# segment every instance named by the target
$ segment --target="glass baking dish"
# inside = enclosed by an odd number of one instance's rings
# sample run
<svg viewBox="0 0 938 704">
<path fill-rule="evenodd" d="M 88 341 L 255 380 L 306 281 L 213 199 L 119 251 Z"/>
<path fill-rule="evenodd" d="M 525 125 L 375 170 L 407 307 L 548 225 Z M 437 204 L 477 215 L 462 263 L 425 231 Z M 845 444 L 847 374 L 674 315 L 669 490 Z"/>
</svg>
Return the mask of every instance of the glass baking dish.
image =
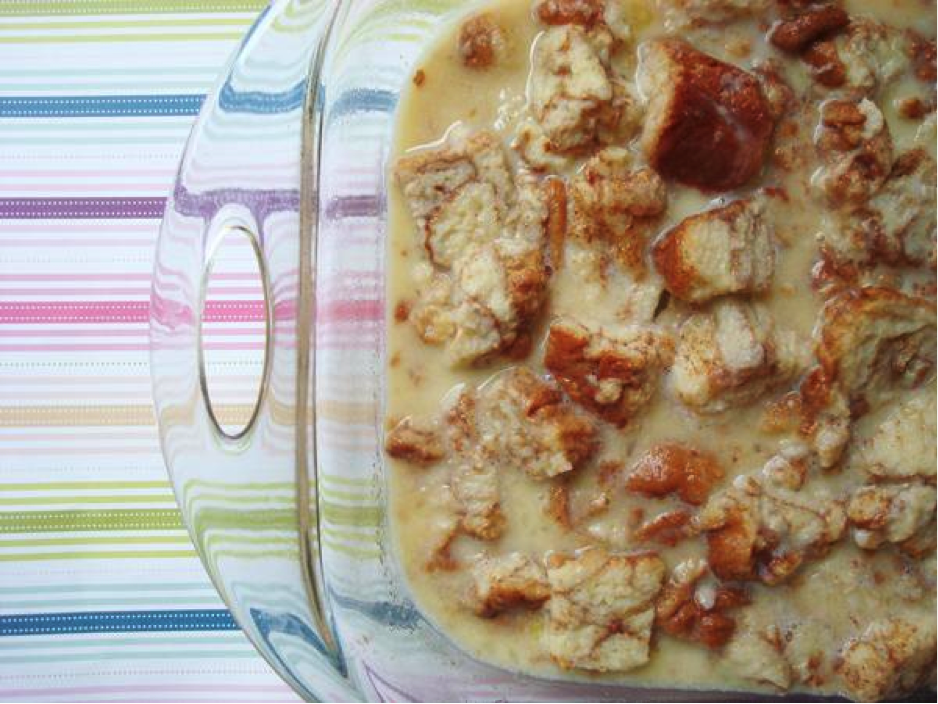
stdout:
<svg viewBox="0 0 938 704">
<path fill-rule="evenodd" d="M 482 664 L 455 647 L 414 605 L 396 559 L 387 522 L 385 462 L 382 450 L 385 353 L 385 239 L 387 232 L 387 165 L 398 98 L 419 56 L 439 26 L 473 6 L 462 0 L 276 0 L 258 19 L 211 93 L 188 143 L 164 218 L 157 254 L 150 308 L 151 366 L 162 447 L 184 519 L 209 574 L 241 627 L 265 658 L 307 700 L 362 701 L 752 701 L 772 698 L 744 693 L 667 691 L 539 679 Z"/>
</svg>

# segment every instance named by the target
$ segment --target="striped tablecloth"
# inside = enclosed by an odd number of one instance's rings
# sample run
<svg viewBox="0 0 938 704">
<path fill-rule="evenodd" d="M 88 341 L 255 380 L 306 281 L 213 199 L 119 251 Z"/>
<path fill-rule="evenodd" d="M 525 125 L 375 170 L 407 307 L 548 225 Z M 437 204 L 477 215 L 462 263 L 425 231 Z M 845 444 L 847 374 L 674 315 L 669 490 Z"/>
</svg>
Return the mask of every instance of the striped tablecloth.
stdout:
<svg viewBox="0 0 938 704">
<path fill-rule="evenodd" d="M 207 89 L 266 0 L 0 0 L 0 701 L 296 701 L 296 697 L 263 662 L 236 627 L 209 582 L 182 527 L 164 470 L 151 408 L 147 332 L 149 282 L 160 217 L 183 145 Z"/>
</svg>

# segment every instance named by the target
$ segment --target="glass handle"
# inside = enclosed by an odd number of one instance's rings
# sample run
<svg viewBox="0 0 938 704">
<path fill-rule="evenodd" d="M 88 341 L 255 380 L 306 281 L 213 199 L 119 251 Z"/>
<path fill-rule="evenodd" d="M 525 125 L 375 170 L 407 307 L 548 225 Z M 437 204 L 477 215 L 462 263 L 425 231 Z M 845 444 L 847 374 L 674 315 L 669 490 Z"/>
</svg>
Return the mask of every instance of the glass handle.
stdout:
<svg viewBox="0 0 938 704">
<path fill-rule="evenodd" d="M 197 334 L 197 352 L 199 383 L 203 403 L 211 424 L 211 430 L 219 441 L 238 441 L 249 435 L 258 419 L 269 385 L 273 338 L 272 327 L 273 314 L 268 269 L 258 235 L 247 224 L 224 224 L 207 254 L 199 288 L 199 310 Z M 256 385 L 255 397 L 250 404 L 251 410 L 246 421 L 239 428 L 226 427 L 212 400 L 211 390 L 214 385 L 209 382 L 210 375 L 206 360 L 206 312 L 211 279 L 223 246 L 234 241 L 245 240 L 250 247 L 256 268 L 256 284 L 260 285 L 263 316 L 263 361 L 261 373 Z"/>
</svg>

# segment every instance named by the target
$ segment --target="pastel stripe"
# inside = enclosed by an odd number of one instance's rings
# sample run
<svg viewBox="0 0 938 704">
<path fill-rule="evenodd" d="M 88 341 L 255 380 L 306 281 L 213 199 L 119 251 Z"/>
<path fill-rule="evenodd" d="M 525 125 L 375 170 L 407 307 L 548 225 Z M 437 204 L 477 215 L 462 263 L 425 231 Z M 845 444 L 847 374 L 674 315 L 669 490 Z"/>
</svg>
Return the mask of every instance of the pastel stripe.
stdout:
<svg viewBox="0 0 938 704">
<path fill-rule="evenodd" d="M 69 29 L 73 30 L 106 28 L 106 29 L 152 27 L 206 27 L 205 21 L 200 18 L 169 18 L 165 17 L 140 19 L 135 17 L 126 17 L 116 20 L 111 17 L 107 19 L 57 20 L 47 19 L 31 22 L 16 22 L 3 29 L 20 31 L 25 30 L 50 30 Z M 249 17 L 239 18 L 215 18 L 212 22 L 212 27 L 226 26 L 249 27 L 252 21 Z"/>
<path fill-rule="evenodd" d="M 143 426 L 151 426 L 156 423 L 152 405 L 116 404 L 97 404 L 95 405 L 76 405 L 42 406 L 36 405 L 0 406 L 0 427 L 63 427 L 80 426 L 87 428 L 98 426 L 118 426 L 122 427 Z M 215 405 L 216 414 L 222 422 L 239 423 L 250 417 L 252 409 L 251 404 L 224 404 L 220 403 Z M 121 345 L 110 344 L 102 346 L 109 349 L 120 348 Z M 229 349 L 239 347 L 232 344 Z"/>
<path fill-rule="evenodd" d="M 141 593 L 157 589 L 168 592 L 189 591 L 207 591 L 213 594 L 215 593 L 208 582 L 170 582 L 159 584 L 86 582 L 71 585 L 51 584 L 8 587 L 10 586 L 0 586 L 0 594 L 69 594 L 80 593 L 84 591 L 121 592 L 128 592 Z"/>
<path fill-rule="evenodd" d="M 182 610 L 178 611 L 123 611 L 0 615 L 0 637 L 53 634 L 161 631 L 236 630 L 237 626 L 227 610 Z"/>
<path fill-rule="evenodd" d="M 147 361 L 149 315 L 168 326 L 192 328 L 198 317 L 188 292 L 172 288 L 151 308 L 148 304 L 153 252 L 165 203 L 193 119 L 235 44 L 268 0 L 0 0 L 0 241 L 0 608 L 7 629 L 0 641 L 0 699 L 74 701 L 293 701 L 297 699 L 237 630 L 198 561 L 169 488 L 155 431 Z M 295 559 L 296 543 L 285 536 L 296 520 L 289 487 L 234 488 L 199 484 L 188 493 L 206 550 L 213 560 Z M 264 313 L 253 279 L 229 271 L 213 279 L 212 294 L 230 299 L 207 307 L 209 346 L 222 345 L 231 353 L 210 362 L 225 375 L 222 416 L 235 418 L 245 410 L 238 402 L 245 364 L 234 343 L 253 342 Z M 222 135 L 246 136 L 259 115 L 300 109 L 305 88 L 300 69 L 264 84 L 250 75 L 283 68 L 250 64 L 224 89 L 225 108 L 234 116 Z M 219 190 L 238 176 L 239 160 L 233 157 L 196 191 L 176 194 L 192 218 L 210 218 L 232 198 L 257 212 L 260 223 L 297 204 L 295 189 L 260 193 Z M 366 551 L 359 535 L 376 530 L 368 516 L 338 516 L 364 526 L 337 525 L 323 541 L 339 550 Z M 300 40 L 311 16 L 306 0 L 285 0 L 277 24 L 286 41 Z M 281 185 L 289 156 L 275 144 L 253 173 Z M 276 310 L 277 320 L 291 326 L 296 306 L 288 300 Z M 349 486 L 326 501 L 343 505 L 356 490 Z M 222 630 L 205 630 L 207 612 Z"/>
<path fill-rule="evenodd" d="M 141 637 L 128 636 L 124 637 L 111 637 L 106 639 L 92 638 L 86 639 L 72 638 L 61 640 L 39 639 L 18 639 L 14 641 L 0 642 L 0 654 L 14 651 L 79 649 L 109 647 L 118 647 L 144 645 L 192 645 L 192 640 L 186 636 L 165 636 L 155 639 L 146 635 Z M 199 637 L 198 643 L 222 646 L 231 645 L 249 648 L 251 647 L 236 637 L 227 634 L 214 636 L 204 635 Z M 219 597 L 215 596 L 217 602 Z"/>
<path fill-rule="evenodd" d="M 218 32 L 216 33 L 179 33 L 175 34 L 163 33 L 131 34 L 81 34 L 69 33 L 55 36 L 37 35 L 0 36 L 0 44 L 55 44 L 84 43 L 118 43 L 123 44 L 145 42 L 160 42 L 226 41 L 240 39 L 242 35 L 238 32 Z"/>
<path fill-rule="evenodd" d="M 0 198 L 0 219 L 37 219 L 80 218 L 84 219 L 113 218 L 133 219 L 150 218 L 161 218 L 165 209 L 166 199 L 161 197 L 92 197 L 90 198 Z"/>
<path fill-rule="evenodd" d="M 9 533 L 29 533 L 101 531 L 164 530 L 178 530 L 184 528 L 178 509 L 121 509 L 62 510 L 56 511 L 45 510 L 29 511 L 0 512 L 0 534 Z"/>
<path fill-rule="evenodd" d="M 63 0 L 4 0 L 0 5 L 0 16 L 86 15 L 178 13 L 193 12 L 203 13 L 222 12 L 258 12 L 268 5 L 268 0 L 82 0 L 78 2 L 63 2 Z"/>
<path fill-rule="evenodd" d="M 83 302 L 23 301 L 7 302 L 0 300 L 0 323 L 14 324 L 103 323 L 147 323 L 150 317 L 150 301 L 105 301 Z M 219 301 L 207 301 L 204 311 L 204 319 L 209 322 L 256 322 L 264 320 L 265 311 L 263 301 Z M 174 310 L 176 317 L 189 322 L 194 320 L 193 310 L 182 308 Z"/>
<path fill-rule="evenodd" d="M 288 90 L 281 93 L 266 93 L 257 91 L 243 92 L 238 92 L 228 82 L 223 86 L 219 94 L 219 104 L 222 109 L 234 113 L 241 112 L 265 114 L 283 113 L 300 108 L 303 103 L 306 91 L 306 81 L 304 80 Z"/>
<path fill-rule="evenodd" d="M 23 117 L 91 117 L 140 116 L 192 116 L 197 115 L 205 96 L 177 94 L 175 95 L 136 95 L 8 97 L 0 96 L 0 118 Z M 114 35 L 119 38 L 124 35 Z"/>
<path fill-rule="evenodd" d="M 173 693 L 185 694 L 195 692 L 214 695 L 209 698 L 200 700 L 188 696 L 179 701 L 229 701 L 230 697 L 241 693 L 256 695 L 280 694 L 282 696 L 287 693 L 285 686 L 258 685 L 192 684 L 155 684 L 147 685 L 96 686 L 16 689 L 0 689 L 0 696 L 16 701 L 23 697 L 37 698 L 54 696 L 67 697 L 106 695 Z M 134 696 L 132 702 L 164 702 L 169 701 L 164 697 L 147 699 Z M 275 701 L 296 701 L 295 695 Z M 261 701 L 268 701 L 268 696 L 257 698 Z M 226 697 L 218 697 L 219 694 L 229 695 Z"/>
<path fill-rule="evenodd" d="M 146 301 L 89 301 L 85 302 L 57 301 L 22 301 L 8 302 L 0 300 L 0 324 L 99 323 L 109 322 L 122 323 L 144 323 L 150 320 L 150 303 Z M 258 300 L 208 300 L 203 311 L 204 320 L 215 323 L 256 322 L 264 320 L 265 310 L 263 302 Z M 321 322 L 350 320 L 367 321 L 379 321 L 384 317 L 383 301 L 363 299 L 359 300 L 336 300 L 323 305 L 317 313 Z M 161 302 L 156 301 L 156 316 L 161 319 L 169 315 L 173 320 L 193 321 L 193 311 L 168 302 L 162 304 L 164 310 L 159 309 Z M 274 313 L 275 319 L 282 320 L 293 316 L 293 303 L 285 301 L 276 307 Z"/>
</svg>

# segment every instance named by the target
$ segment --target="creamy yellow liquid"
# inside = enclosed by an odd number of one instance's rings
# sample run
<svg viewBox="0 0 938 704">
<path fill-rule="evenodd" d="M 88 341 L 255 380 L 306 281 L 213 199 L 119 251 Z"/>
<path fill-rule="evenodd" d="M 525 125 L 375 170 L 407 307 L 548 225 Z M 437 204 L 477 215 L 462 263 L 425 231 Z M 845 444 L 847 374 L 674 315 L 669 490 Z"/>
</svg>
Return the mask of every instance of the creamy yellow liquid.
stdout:
<svg viewBox="0 0 938 704">
<path fill-rule="evenodd" d="M 619 681 L 635 685 L 759 689 L 757 684 L 742 679 L 718 652 L 655 631 L 649 664 L 627 673 L 600 675 L 556 668 L 540 641 L 546 614 L 519 610 L 489 620 L 476 617 L 461 601 L 470 580 L 466 570 L 429 572 L 425 567 L 428 553 L 427 537 L 439 515 L 438 496 L 449 475 L 443 465 L 423 468 L 390 459 L 392 524 L 398 553 L 417 604 L 455 643 L 483 661 L 544 676 Z M 508 55 L 489 71 L 464 68 L 457 50 L 458 25 L 444 29 L 417 67 L 426 79 L 405 89 L 400 105 L 393 159 L 414 148 L 438 142 L 455 125 L 497 131 L 509 145 L 524 105 L 530 46 L 541 28 L 531 16 L 531 0 L 506 0 L 485 6 L 509 36 Z M 935 619 L 934 560 L 924 567 L 924 597 L 910 604 L 895 597 L 895 559 L 886 551 L 863 553 L 846 535 L 825 559 L 805 564 L 793 578 L 775 588 L 750 583 L 753 605 L 745 609 L 748 622 L 767 625 L 822 620 L 831 627 L 824 646 L 830 655 L 877 616 L 907 614 L 911 620 Z M 621 430 L 602 423 L 602 452 L 571 478 L 575 498 L 585 502 L 594 493 L 600 461 L 615 460 L 628 465 L 654 443 L 672 439 L 708 451 L 720 459 L 727 475 L 714 494 L 738 475 L 756 472 L 794 433 L 770 433 L 759 428 L 765 404 L 795 387 L 784 388 L 751 406 L 711 416 L 699 416 L 682 406 L 664 385 L 640 417 Z M 437 417 L 442 398 L 458 384 L 478 385 L 514 363 L 500 358 L 484 368 L 451 370 L 444 361 L 442 348 L 424 345 L 408 324 L 394 321 L 394 306 L 413 297 L 412 266 L 427 259 L 422 240 L 397 188 L 392 185 L 390 203 L 388 310 L 388 418 Z M 502 538 L 489 543 L 459 536 L 452 555 L 467 565 L 478 555 L 520 551 L 536 557 L 550 550 L 572 550 L 601 542 L 613 550 L 646 549 L 630 539 L 638 510 L 648 518 L 682 505 L 675 499 L 651 499 L 622 492 L 614 496 L 609 510 L 572 531 L 563 529 L 544 512 L 551 483 L 536 482 L 515 471 L 499 474 L 502 507 L 510 525 Z M 776 219 L 776 239 L 780 243 L 772 289 L 761 298 L 780 328 L 797 332 L 809 357 L 820 298 L 811 286 L 811 268 L 817 257 L 816 234 L 823 225 L 821 209 L 807 190 L 811 173 L 783 173 L 767 162 L 766 172 L 745 191 L 765 186 L 783 186 L 791 197 Z M 614 318 L 615 296 L 589 289 L 566 267 L 552 278 L 550 303 L 534 327 L 534 340 L 543 341 L 551 317 L 568 314 L 575 318 L 587 305 L 592 319 Z M 770 53 L 757 22 L 743 20 L 727 27 L 703 28 L 686 37 L 701 50 L 747 69 Z M 934 128 L 897 116 L 894 98 L 927 93 L 920 83 L 910 80 L 891 85 L 877 100 L 890 125 L 897 153 L 918 145 L 935 152 Z M 871 16 L 934 37 L 935 5 L 912 0 L 845 3 L 849 12 Z M 664 233 L 688 215 L 706 209 L 712 198 L 669 182 L 669 207 L 658 228 Z M 667 32 L 651 1 L 625 0 L 636 43 Z M 864 483 L 863 471 L 843 471 L 812 478 L 810 485 L 839 496 Z M 670 568 L 687 557 L 705 555 L 704 540 L 695 537 L 659 552 Z M 620 52 L 613 65 L 629 79 L 635 74 L 634 45 Z M 806 90 L 809 79 L 789 59 L 787 77 L 796 91 Z M 657 323 L 677 325 L 688 311 L 673 305 Z M 525 364 L 542 374 L 543 347 L 537 344 Z M 857 425 L 856 437 L 873 431 L 878 413 Z M 742 57 L 736 53 L 740 39 L 752 42 L 752 52 Z M 934 387 L 916 391 L 934 405 Z M 805 140 L 810 148 L 815 111 Z M 821 690 L 837 689 L 831 677 Z M 727 201 L 746 192 L 722 194 Z"/>
</svg>

